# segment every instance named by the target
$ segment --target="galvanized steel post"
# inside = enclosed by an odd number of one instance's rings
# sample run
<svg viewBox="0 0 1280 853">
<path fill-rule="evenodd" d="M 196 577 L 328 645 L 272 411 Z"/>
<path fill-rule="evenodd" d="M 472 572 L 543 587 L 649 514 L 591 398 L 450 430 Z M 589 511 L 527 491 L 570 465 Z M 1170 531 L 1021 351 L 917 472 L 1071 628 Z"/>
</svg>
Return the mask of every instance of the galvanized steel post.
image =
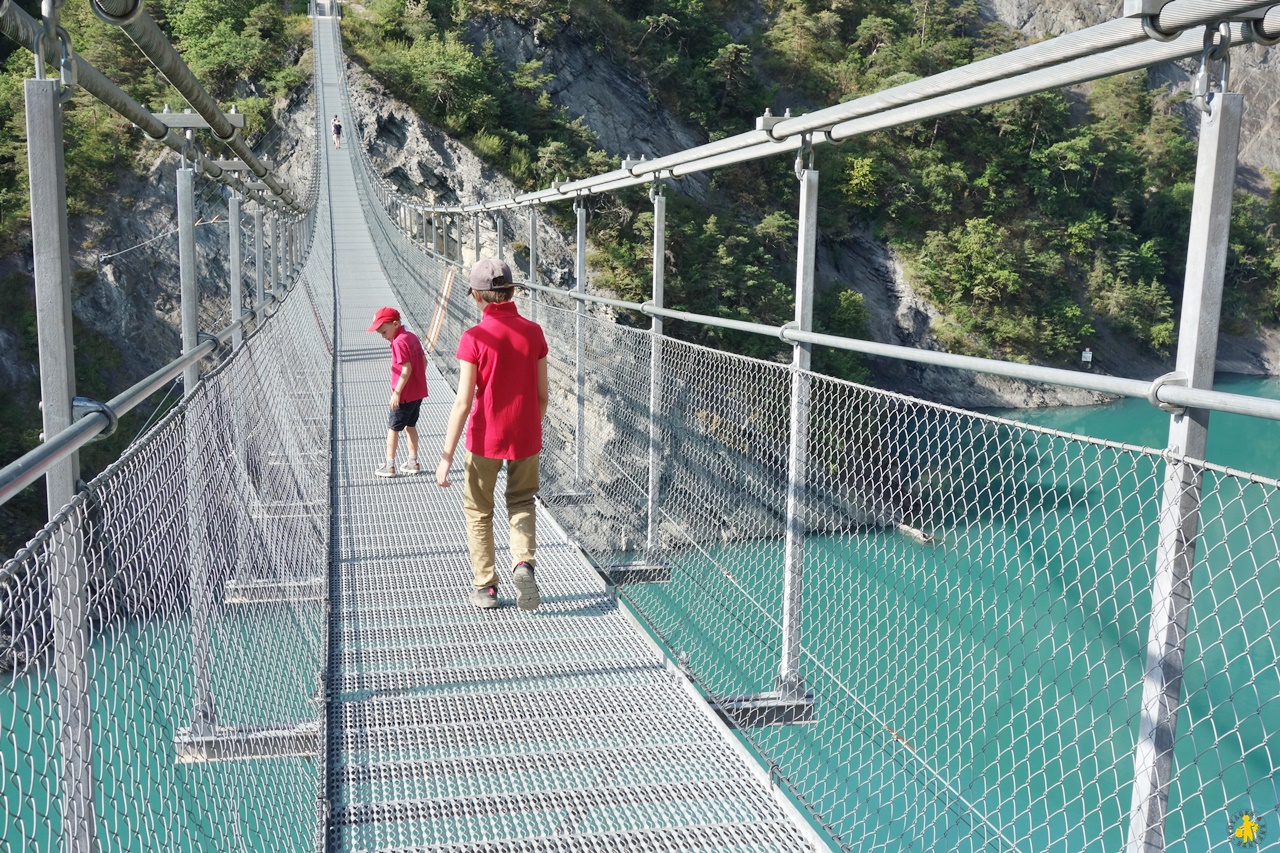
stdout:
<svg viewBox="0 0 1280 853">
<path fill-rule="evenodd" d="M 436 235 L 436 215 L 433 209 L 429 214 L 428 220 L 427 241 L 426 241 L 428 250 L 433 254 L 437 252 Z"/>
<path fill-rule="evenodd" d="M 663 318 L 655 313 L 651 320 L 651 356 L 649 410 L 649 451 L 647 529 L 646 546 L 647 556 L 652 562 L 659 547 L 658 521 L 659 491 L 661 476 L 661 444 L 658 416 L 661 403 Z M 650 191 L 654 209 L 652 279 L 652 305 L 658 309 L 663 308 L 665 264 L 665 215 L 666 201 L 660 184 Z"/>
<path fill-rule="evenodd" d="M 243 270 L 240 197 L 237 190 L 231 188 L 228 203 L 229 261 L 230 320 L 234 324 L 239 324 L 243 316 Z M 236 325 L 232 333 L 232 349 L 239 349 L 243 342 L 243 328 Z"/>
<path fill-rule="evenodd" d="M 777 688 L 783 699 L 801 699 L 805 693 L 800 666 L 806 502 L 805 487 L 809 417 L 809 390 L 810 344 L 797 342 L 794 346 L 791 370 L 792 382 L 784 570 L 782 648 Z M 812 150 L 806 144 L 797 160 L 797 174 L 800 185 L 795 327 L 802 331 L 812 331 L 817 220 L 818 172 L 812 169 Z M 806 153 L 809 157 L 808 168 L 801 166 Z"/>
<path fill-rule="evenodd" d="M 255 253 L 255 303 L 256 309 L 255 326 L 259 326 L 263 318 L 262 314 L 266 300 L 265 287 L 266 281 L 265 268 L 264 212 L 262 202 L 258 201 L 255 206 L 254 215 Z"/>
<path fill-rule="evenodd" d="M 278 211 L 273 209 L 270 218 L 270 235 L 269 239 L 271 256 L 270 263 L 270 272 L 272 279 L 272 292 L 278 302 L 284 298 L 284 285 L 282 271 L 282 243 L 280 229 L 280 219 Z"/>
<path fill-rule="evenodd" d="M 529 263 L 528 282 L 533 285 L 537 285 L 537 207 L 532 205 L 529 208 L 529 228 L 528 257 Z M 538 291 L 530 289 L 530 319 L 536 321 L 538 312 Z"/>
<path fill-rule="evenodd" d="M 585 480 L 585 454 L 584 450 L 585 424 L 585 301 L 580 299 L 576 303 L 575 331 L 576 351 L 576 423 L 575 446 L 575 482 L 580 488 Z M 579 199 L 574 206 L 576 217 L 576 292 L 581 295 L 586 293 L 586 207 Z"/>
<path fill-rule="evenodd" d="M 496 237 L 496 257 L 499 259 L 505 259 L 504 233 L 502 219 L 497 213 L 493 217 L 493 221 Z"/>
<path fill-rule="evenodd" d="M 177 215 L 179 254 L 181 331 L 182 354 L 186 354 L 198 345 L 198 297 L 196 280 L 194 192 L 195 171 L 192 160 L 184 156 L 177 171 Z M 199 367 L 193 364 L 184 369 L 184 397 L 191 397 L 199 377 Z M 192 146 L 193 130 L 186 130 L 187 150 Z"/>
<path fill-rule="evenodd" d="M 64 145 L 60 80 L 25 79 L 24 83 L 32 241 L 36 300 L 42 418 L 45 439 L 52 438 L 72 423 L 72 400 L 75 395 L 70 267 L 65 185 Z M 68 524 L 66 546 L 49 567 L 54 600 L 52 606 L 60 759 L 58 789 L 61 801 L 61 849 L 70 853 L 95 852 L 94 789 L 88 679 L 87 567 L 82 556 L 82 533 Z M 74 453 L 46 472 L 47 509 L 50 520 L 76 495 L 79 474 L 78 457 Z"/>
<path fill-rule="evenodd" d="M 1184 458 L 1204 459 L 1209 411 L 1191 408 L 1172 414 L 1152 592 L 1152 610 L 1135 763 L 1127 853 L 1152 853 L 1166 849 L 1164 835 L 1173 762 L 1174 740 L 1181 697 L 1186 636 L 1192 600 L 1192 576 L 1200 518 L 1201 469 Z M 1174 383 L 1202 389 L 1212 389 L 1244 96 L 1232 93 L 1214 96 L 1202 117 L 1195 184 Z"/>
<path fill-rule="evenodd" d="M 294 242 L 294 231 L 296 222 L 290 218 L 285 225 L 285 240 L 287 264 L 286 283 L 292 282 L 295 276 L 296 270 L 296 266 Z"/>
<path fill-rule="evenodd" d="M 477 213 L 472 215 L 472 220 L 473 232 L 472 236 L 473 240 L 473 251 L 472 264 L 476 263 L 480 258 L 481 245 L 480 224 L 480 215 Z"/>
</svg>

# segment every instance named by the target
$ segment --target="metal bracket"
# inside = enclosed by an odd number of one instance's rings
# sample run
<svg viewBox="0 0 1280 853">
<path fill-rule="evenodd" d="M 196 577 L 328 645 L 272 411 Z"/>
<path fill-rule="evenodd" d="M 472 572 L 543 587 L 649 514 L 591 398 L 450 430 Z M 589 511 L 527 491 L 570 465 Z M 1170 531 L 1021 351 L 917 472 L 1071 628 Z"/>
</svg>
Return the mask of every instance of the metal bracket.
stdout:
<svg viewBox="0 0 1280 853">
<path fill-rule="evenodd" d="M 789 108 L 785 109 L 783 116 L 774 116 L 769 108 L 766 108 L 764 114 L 756 119 L 755 126 L 756 130 L 765 132 L 769 134 L 771 138 L 775 138 L 772 131 L 775 126 L 782 121 L 792 118 L 791 113 Z"/>
<path fill-rule="evenodd" d="M 621 167 L 624 170 L 630 170 L 636 166 L 645 162 L 647 158 L 644 154 L 638 159 L 628 156 L 623 159 Z"/>
<path fill-rule="evenodd" d="M 722 696 L 709 696 L 708 700 L 714 710 L 731 728 L 756 727 L 775 725 L 814 724 L 814 695 L 812 691 L 804 691 L 798 695 L 792 695 L 786 691 L 765 691 L 757 694 Z"/>
<path fill-rule="evenodd" d="M 661 180 L 655 180 L 649 187 L 649 198 L 651 202 L 656 202 L 657 198 L 663 196 L 665 193 L 665 183 Z"/>
<path fill-rule="evenodd" d="M 786 333 L 800 330 L 800 325 L 798 321 L 792 320 L 782 325 L 778 330 L 778 338 L 785 343 L 795 344 L 788 337 Z"/>
<path fill-rule="evenodd" d="M 1173 371 L 1157 377 L 1152 383 L 1148 391 L 1147 398 L 1152 405 L 1172 415 L 1181 415 L 1185 413 L 1186 407 L 1169 404 L 1159 400 L 1159 390 L 1165 385 L 1171 385 L 1179 387 L 1189 387 L 1189 379 L 1183 372 Z"/>
<path fill-rule="evenodd" d="M 223 344 L 216 336 L 206 332 L 197 332 L 197 347 L 207 342 L 211 342 L 215 345 L 210 355 L 216 354 Z"/>
<path fill-rule="evenodd" d="M 72 398 L 72 422 L 78 421 L 91 414 L 99 413 L 107 417 L 107 426 L 95 436 L 93 440 L 105 439 L 115 433 L 118 427 L 118 416 L 111 407 L 103 403 L 84 397 L 77 396 Z"/>
</svg>

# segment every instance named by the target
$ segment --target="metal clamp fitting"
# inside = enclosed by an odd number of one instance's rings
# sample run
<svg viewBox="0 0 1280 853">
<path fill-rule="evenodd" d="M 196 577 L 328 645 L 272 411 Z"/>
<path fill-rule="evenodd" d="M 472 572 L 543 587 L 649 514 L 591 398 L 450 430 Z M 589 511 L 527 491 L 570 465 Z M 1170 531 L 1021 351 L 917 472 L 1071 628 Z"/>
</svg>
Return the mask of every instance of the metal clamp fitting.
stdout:
<svg viewBox="0 0 1280 853">
<path fill-rule="evenodd" d="M 801 180 L 806 169 L 804 162 L 806 153 L 808 158 L 807 169 L 812 170 L 814 158 L 812 139 L 812 133 L 805 133 L 802 137 L 802 145 L 797 151 L 794 167 L 797 180 Z"/>
<path fill-rule="evenodd" d="M 1157 377 L 1152 383 L 1148 390 L 1147 399 L 1152 405 L 1172 415 L 1183 415 L 1186 410 L 1186 406 L 1178 406 L 1163 402 L 1159 398 L 1159 390 L 1166 385 L 1189 387 L 1189 378 L 1181 372 L 1173 371 Z"/>
<path fill-rule="evenodd" d="M 108 12 L 100 6 L 99 0 L 90 0 L 90 5 L 93 12 L 98 18 L 106 23 L 118 26 L 123 26 L 132 22 L 140 16 L 143 11 L 143 0 L 135 0 L 133 7 L 121 15 L 114 15 Z"/>
<path fill-rule="evenodd" d="M 197 332 L 197 347 L 207 342 L 213 343 L 214 347 L 211 355 L 216 354 L 223 344 L 216 336 L 205 332 Z"/>
<path fill-rule="evenodd" d="M 99 413 L 107 417 L 107 426 L 95 436 L 93 440 L 105 439 L 115 433 L 118 427 L 118 416 L 111 407 L 103 403 L 88 398 L 76 396 L 72 400 L 72 417 L 73 423 L 91 414 Z"/>
<path fill-rule="evenodd" d="M 793 320 L 781 326 L 778 331 L 778 338 L 784 342 L 795 344 L 788 336 L 788 332 L 796 331 L 800 330 L 800 325 L 798 321 Z"/>
<path fill-rule="evenodd" d="M 1142 17 L 1141 21 L 1144 32 L 1148 37 L 1155 41 L 1162 42 L 1172 42 L 1182 34 L 1178 32 L 1166 33 L 1158 28 L 1158 15 L 1147 15 Z"/>
<path fill-rule="evenodd" d="M 641 303 L 639 310 L 643 313 L 649 316 L 656 316 L 657 306 L 652 300 Z"/>
<path fill-rule="evenodd" d="M 1270 47 L 1280 45 L 1280 33 L 1273 37 L 1268 37 L 1262 30 L 1262 25 L 1263 21 L 1260 19 L 1248 19 L 1243 22 L 1242 28 L 1243 34 L 1246 40 L 1255 44 L 1266 47 Z"/>
<path fill-rule="evenodd" d="M 651 202 L 656 202 L 657 198 L 663 196 L 665 193 L 665 183 L 660 179 L 652 182 L 649 187 L 649 198 Z"/>
</svg>

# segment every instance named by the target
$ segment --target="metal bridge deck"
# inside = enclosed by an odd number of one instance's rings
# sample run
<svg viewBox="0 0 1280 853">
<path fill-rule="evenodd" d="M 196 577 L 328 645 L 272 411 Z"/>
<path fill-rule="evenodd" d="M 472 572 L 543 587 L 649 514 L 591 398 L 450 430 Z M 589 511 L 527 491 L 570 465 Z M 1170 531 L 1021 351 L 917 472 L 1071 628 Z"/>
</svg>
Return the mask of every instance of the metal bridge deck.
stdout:
<svg viewBox="0 0 1280 853">
<path fill-rule="evenodd" d="M 335 850 L 638 851 L 811 851 L 810 837 L 756 767 L 606 592 L 598 578 L 540 507 L 538 520 L 541 609 L 530 614 L 514 608 L 509 570 L 500 573 L 503 609 L 479 612 L 465 601 L 471 586 L 459 486 L 441 490 L 430 472 L 386 480 L 372 475 L 383 455 L 389 376 L 389 346 L 366 328 L 377 306 L 398 304 L 380 266 L 362 210 L 349 148 L 325 148 L 338 298 L 333 559 L 329 739 L 330 848 Z M 428 370 L 429 393 L 419 426 L 424 469 L 438 458 L 453 392 L 432 365 Z M 334 41 L 321 37 L 322 115 L 342 113 Z M 497 515 L 500 570 L 506 544 L 502 512 Z M 357 143 L 356 121 L 343 114 L 349 143 Z M 332 19 L 317 19 L 316 27 L 333 27 Z"/>
</svg>

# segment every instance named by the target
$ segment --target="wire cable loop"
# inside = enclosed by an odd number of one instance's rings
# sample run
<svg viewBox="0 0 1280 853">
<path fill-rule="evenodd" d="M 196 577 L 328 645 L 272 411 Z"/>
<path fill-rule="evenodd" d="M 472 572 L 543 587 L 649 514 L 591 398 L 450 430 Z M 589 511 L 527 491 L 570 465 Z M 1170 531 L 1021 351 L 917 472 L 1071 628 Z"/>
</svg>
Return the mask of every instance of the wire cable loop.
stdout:
<svg viewBox="0 0 1280 853">
<path fill-rule="evenodd" d="M 1147 15 L 1142 17 L 1142 26 L 1145 34 L 1154 41 L 1163 42 L 1170 42 L 1175 40 L 1180 37 L 1181 32 L 1168 33 L 1158 28 L 1158 15 Z"/>
</svg>

